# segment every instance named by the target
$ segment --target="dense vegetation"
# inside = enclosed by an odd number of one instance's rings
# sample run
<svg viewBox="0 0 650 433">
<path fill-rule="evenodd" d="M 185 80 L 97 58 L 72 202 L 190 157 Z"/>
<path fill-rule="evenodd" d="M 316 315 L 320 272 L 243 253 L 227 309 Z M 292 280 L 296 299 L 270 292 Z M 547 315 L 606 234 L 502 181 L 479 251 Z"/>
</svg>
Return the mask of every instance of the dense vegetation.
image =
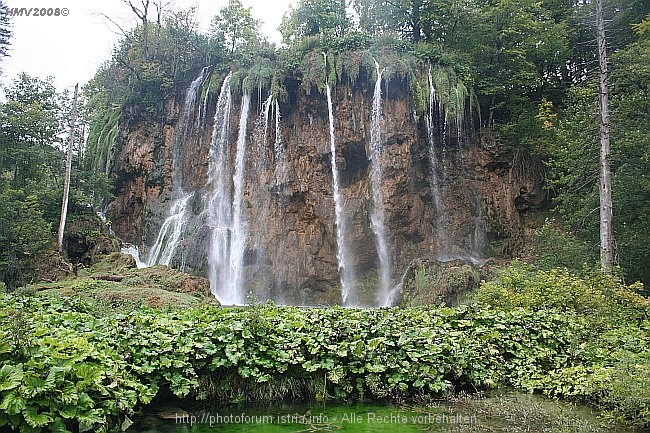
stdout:
<svg viewBox="0 0 650 433">
<path fill-rule="evenodd" d="M 309 309 L 268 305 L 238 309 L 222 309 L 208 306 L 178 310 L 129 309 L 121 312 L 98 310 L 77 298 L 22 297 L 2 295 L 0 318 L 0 425 L 67 432 L 78 425 L 80 431 L 98 430 L 121 421 L 136 408 L 151 401 L 164 388 L 178 396 L 224 403 L 310 397 L 321 399 L 424 399 L 463 389 L 472 390 L 509 386 L 589 402 L 605 409 L 612 419 L 641 427 L 650 421 L 650 306 L 648 301 L 614 278 L 597 273 L 580 276 L 564 271 L 538 272 L 517 263 L 477 292 L 472 306 L 370 310 L 333 308 Z"/>
</svg>

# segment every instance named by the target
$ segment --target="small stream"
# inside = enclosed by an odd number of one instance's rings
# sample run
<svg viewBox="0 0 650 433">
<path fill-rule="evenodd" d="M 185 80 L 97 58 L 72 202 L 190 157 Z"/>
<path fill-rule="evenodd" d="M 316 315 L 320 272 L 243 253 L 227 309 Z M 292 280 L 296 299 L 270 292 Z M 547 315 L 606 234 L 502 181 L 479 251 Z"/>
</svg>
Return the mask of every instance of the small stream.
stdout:
<svg viewBox="0 0 650 433">
<path fill-rule="evenodd" d="M 508 393 L 485 398 L 462 397 L 449 401 L 438 401 L 420 405 L 409 405 L 403 406 L 361 403 L 348 405 L 325 403 L 297 404 L 276 404 L 265 406 L 244 406 L 193 411 L 188 411 L 175 407 L 153 408 L 151 412 L 134 419 L 135 424 L 127 431 L 145 433 L 181 432 L 202 433 L 212 432 L 227 433 L 295 433 L 302 432 L 389 433 L 454 432 L 458 433 L 481 432 L 584 433 L 626 432 L 620 428 L 607 428 L 590 408 L 528 394 Z"/>
</svg>

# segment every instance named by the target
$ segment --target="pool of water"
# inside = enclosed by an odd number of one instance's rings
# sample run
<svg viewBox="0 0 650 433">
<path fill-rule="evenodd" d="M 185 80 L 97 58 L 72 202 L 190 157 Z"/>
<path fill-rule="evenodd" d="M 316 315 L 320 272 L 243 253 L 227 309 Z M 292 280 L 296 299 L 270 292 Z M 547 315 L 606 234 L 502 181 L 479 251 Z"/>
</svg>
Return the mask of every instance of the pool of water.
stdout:
<svg viewBox="0 0 650 433">
<path fill-rule="evenodd" d="M 266 406 L 247 406 L 189 411 L 176 407 L 151 408 L 151 412 L 134 419 L 135 424 L 127 431 L 143 433 L 183 432 L 192 433 L 233 433 L 237 432 L 276 433 L 340 432 L 345 433 L 420 433 L 424 432 L 457 433 L 474 432 L 593 433 L 626 432 L 619 427 L 606 427 L 598 417 L 588 408 L 528 394 L 508 393 L 485 398 L 461 397 L 449 401 L 433 402 L 426 404 L 401 406 L 363 403 L 347 405 L 326 403 L 296 404 L 277 404 Z"/>
</svg>

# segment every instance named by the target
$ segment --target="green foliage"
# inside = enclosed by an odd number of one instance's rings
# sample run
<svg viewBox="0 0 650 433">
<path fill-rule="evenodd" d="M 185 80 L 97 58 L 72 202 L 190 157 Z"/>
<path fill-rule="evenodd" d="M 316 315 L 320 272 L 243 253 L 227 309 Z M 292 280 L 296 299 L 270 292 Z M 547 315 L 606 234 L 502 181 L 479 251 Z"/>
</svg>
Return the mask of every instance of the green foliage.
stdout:
<svg viewBox="0 0 650 433">
<path fill-rule="evenodd" d="M 153 398 L 160 388 L 169 388 L 176 396 L 227 402 L 303 397 L 352 399 L 357 398 L 403 398 L 441 395 L 455 389 L 482 389 L 507 385 L 583 399 L 611 410 L 612 417 L 627 415 L 633 401 L 622 387 L 626 371 L 641 374 L 636 385 L 640 391 L 647 378 L 643 365 L 638 367 L 648 346 L 636 343 L 647 336 L 648 302 L 609 277 L 594 275 L 581 279 L 562 271 L 534 273 L 516 264 L 492 283 L 486 283 L 479 294 L 490 306 L 365 310 L 333 308 L 311 309 L 267 305 L 240 309 L 222 309 L 206 306 L 185 310 L 138 310 L 95 317 L 87 303 L 75 299 L 60 300 L 36 297 L 22 300 L 2 294 L 0 314 L 0 422 L 14 427 L 29 426 L 38 429 L 105 429 Z M 630 352 L 627 358 L 611 356 L 611 346 Z M 614 375 L 611 367 L 620 361 L 629 367 Z M 635 424 L 647 419 L 643 411 L 628 419 Z M 596 328 L 592 312 L 601 315 Z M 644 327 L 633 324 L 646 320 Z"/>
<path fill-rule="evenodd" d="M 23 284 L 30 275 L 30 270 L 35 259 L 46 251 L 52 241 L 51 225 L 44 220 L 42 212 L 36 197 L 26 195 L 24 191 L 8 189 L 0 192 L 0 277 L 10 290 Z"/>
<path fill-rule="evenodd" d="M 120 107 L 115 106 L 111 107 L 93 107 L 95 111 L 91 114 L 88 136 L 86 140 L 85 158 L 84 163 L 85 167 L 95 172 L 108 172 L 110 168 L 111 152 L 117 134 L 121 112 Z"/>
<path fill-rule="evenodd" d="M 612 128 L 611 135 L 611 146 L 612 150 L 614 234 L 621 266 L 629 278 L 650 282 L 650 265 L 648 205 L 650 201 L 650 183 L 647 174 L 650 169 L 650 127 L 646 119 L 650 111 L 650 71 L 648 67 L 650 57 L 647 42 L 639 41 L 614 55 L 610 83 L 612 94 L 610 103 Z M 581 239 L 593 245 L 598 244 L 598 160 L 599 156 L 597 134 L 598 128 L 597 85 L 594 79 L 573 88 L 569 93 L 568 106 L 558 114 L 559 120 L 554 140 L 545 141 L 549 157 L 549 186 L 558 193 L 555 202 L 556 208 L 571 230 Z"/>
<path fill-rule="evenodd" d="M 60 143 L 60 135 L 64 125 L 65 97 L 57 92 L 50 80 L 42 80 L 22 74 L 5 90 L 6 100 L 0 107 L 0 202 L 0 278 L 10 291 L 29 280 L 33 275 L 35 261 L 50 246 L 52 221 L 49 217 L 51 206 L 55 207 L 54 214 L 58 220 L 61 200 L 55 201 L 42 200 L 47 196 L 55 195 L 62 186 L 58 181 L 63 170 L 63 155 L 57 147 Z"/>
<path fill-rule="evenodd" d="M 217 41 L 223 44 L 226 51 L 231 55 L 238 51 L 244 51 L 254 49 L 258 47 L 261 41 L 261 37 L 259 32 L 260 22 L 252 17 L 251 8 L 244 7 L 240 0 L 229 0 L 228 4 L 220 10 L 218 14 L 214 18 L 212 24 L 212 32 Z"/>
<path fill-rule="evenodd" d="M 9 182 L 13 187 L 24 188 L 36 181 L 40 186 L 46 182 L 45 178 L 57 175 L 56 171 L 62 166 L 62 155 L 54 146 L 60 143 L 60 135 L 64 127 L 64 96 L 58 93 L 51 81 L 31 77 L 23 73 L 5 89 L 6 101 L 0 107 L 0 123 L 4 126 L 0 131 L 0 181 Z"/>
<path fill-rule="evenodd" d="M 573 273 L 566 269 L 556 268 L 545 270 L 538 270 L 531 265 L 516 261 L 491 281 L 484 283 L 474 297 L 475 302 L 506 310 L 522 307 L 533 309 L 557 309 L 586 315 L 596 322 L 611 320 L 615 324 L 617 319 L 639 324 L 645 317 L 649 303 L 639 293 L 643 287 L 639 282 L 626 287 L 617 277 L 594 270 L 587 270 L 579 274 Z"/>
<path fill-rule="evenodd" d="M 573 88 L 569 93 L 569 106 L 561 115 L 557 131 L 557 140 L 547 147 L 550 155 L 548 163 L 549 171 L 548 181 L 550 188 L 562 191 L 556 199 L 557 209 L 571 228 L 581 237 L 588 238 L 582 230 L 595 230 L 598 226 L 597 219 L 598 215 L 592 212 L 597 206 L 598 150 L 596 138 L 598 127 L 595 119 L 597 112 L 596 100 L 597 92 L 596 83 L 591 81 L 587 85 Z"/>
<path fill-rule="evenodd" d="M 295 8 L 291 8 L 285 14 L 280 29 L 283 36 L 283 42 L 291 45 L 305 38 L 317 36 L 323 41 L 344 37 L 346 33 L 352 26 L 351 20 L 346 11 L 346 2 L 338 0 L 334 1 L 326 0 L 300 0 Z"/>
<path fill-rule="evenodd" d="M 567 268 L 573 271 L 579 271 L 586 266 L 596 262 L 597 256 L 593 249 L 583 241 L 570 234 L 563 231 L 553 219 L 547 219 L 541 227 L 535 231 L 531 252 L 539 268 L 545 270 L 549 270 L 553 268 Z"/>
<path fill-rule="evenodd" d="M 593 404 L 606 411 L 606 416 L 618 422 L 623 422 L 637 428 L 645 426 L 650 422 L 650 396 L 647 391 L 650 380 L 650 372 L 647 367 L 650 356 L 650 301 L 639 294 L 644 287 L 639 283 L 626 286 L 617 277 L 605 274 L 597 270 L 585 270 L 580 275 L 564 269 L 536 270 L 533 266 L 515 262 L 504 270 L 494 280 L 484 283 L 472 298 L 480 305 L 487 304 L 500 311 L 507 312 L 520 308 L 542 311 L 563 311 L 565 315 L 576 315 L 583 331 L 572 333 L 573 346 L 566 356 L 581 358 L 582 362 L 564 366 L 546 375 L 533 375 L 522 379 L 521 385 L 533 389 L 539 389 L 550 395 L 576 399 Z"/>
<path fill-rule="evenodd" d="M 8 48 L 10 44 L 11 30 L 10 32 L 9 28 L 11 24 L 8 13 L 8 7 L 4 1 L 0 1 L 0 61 L 4 57 L 8 55 Z"/>
<path fill-rule="evenodd" d="M 2 364 L 0 371 L 0 425 L 5 425 L 25 431 L 70 431 L 74 428 L 78 431 L 107 431 L 109 418 L 125 411 L 130 412 L 136 404 L 149 402 L 155 393 L 138 382 L 133 374 L 128 371 L 127 363 L 107 340 L 106 330 L 101 331 L 96 328 L 93 317 L 73 310 L 70 305 L 43 305 L 43 312 L 23 302 L 3 297 L 3 308 L 0 315 L 3 325 L 1 329 L 0 357 Z M 12 325 L 6 326 L 10 317 L 20 313 L 24 322 L 21 326 L 28 334 L 20 339 L 20 351 L 8 343 Z"/>
<path fill-rule="evenodd" d="M 470 264 L 459 262 L 424 262 L 409 268 L 404 279 L 401 295 L 400 305 L 410 306 L 431 305 L 438 305 L 444 303 L 448 305 L 458 305 L 466 295 L 478 287 L 480 276 L 479 271 Z"/>
</svg>

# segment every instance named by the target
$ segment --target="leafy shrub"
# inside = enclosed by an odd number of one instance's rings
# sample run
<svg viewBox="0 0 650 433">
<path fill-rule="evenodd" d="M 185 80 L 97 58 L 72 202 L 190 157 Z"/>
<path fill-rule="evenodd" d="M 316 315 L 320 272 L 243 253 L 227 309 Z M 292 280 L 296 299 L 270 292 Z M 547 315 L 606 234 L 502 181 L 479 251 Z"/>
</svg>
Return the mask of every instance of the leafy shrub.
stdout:
<svg viewBox="0 0 650 433">
<path fill-rule="evenodd" d="M 33 274 L 33 264 L 36 257 L 44 254 L 52 242 L 51 225 L 43 218 L 43 211 L 36 196 L 26 194 L 24 190 L 5 189 L 0 194 L 0 279 L 10 291 L 25 283 Z"/>
<path fill-rule="evenodd" d="M 530 370 L 539 374 L 569 365 L 568 353 L 571 333 L 580 326 L 569 316 L 545 312 L 530 312 L 520 309 L 507 313 L 467 307 L 395 310 L 304 309 L 269 305 L 244 309 L 221 309 L 206 307 L 177 311 L 138 310 L 131 313 L 98 318 L 87 314 L 88 303 L 73 300 L 61 301 L 33 298 L 21 302 L 3 295 L 0 360 L 4 366 L 0 378 L 0 425 L 64 431 L 74 429 L 104 429 L 152 398 L 164 386 L 178 396 L 229 402 L 262 398 L 311 397 L 320 398 L 405 398 L 424 395 L 438 395 L 460 388 L 483 388 L 504 384 L 518 385 Z M 22 310 L 23 350 L 9 343 L 12 331 L 6 319 L 16 310 Z"/>
<path fill-rule="evenodd" d="M 561 230 L 553 219 L 547 219 L 542 226 L 535 233 L 533 238 L 532 255 L 535 257 L 537 266 L 543 269 L 548 270 L 554 268 L 563 267 L 574 271 L 578 271 L 588 264 L 594 263 L 596 258 L 591 249 L 585 242 L 579 240 L 574 236 Z"/>
<path fill-rule="evenodd" d="M 579 277 L 564 270 L 538 271 L 518 262 L 484 285 L 474 298 L 482 301 L 471 306 L 381 309 L 308 308 L 265 306 L 228 309 L 205 306 L 183 310 L 152 310 L 144 307 L 124 313 L 94 315 L 90 303 L 73 299 L 62 300 L 34 297 L 24 299 L 0 294 L 0 426 L 38 431 L 104 430 L 149 401 L 164 387 L 180 398 L 209 399 L 214 402 L 235 402 L 302 397 L 351 399 L 364 398 L 399 400 L 439 396 L 454 391 L 510 386 L 588 402 L 607 410 L 610 418 L 641 426 L 649 421 L 647 392 L 650 331 L 648 301 L 614 278 L 599 273 Z"/>
<path fill-rule="evenodd" d="M 548 270 L 537 270 L 534 266 L 515 260 L 510 266 L 505 269 L 491 281 L 483 283 L 481 287 L 473 296 L 475 302 L 505 310 L 520 307 L 532 309 L 555 309 L 587 315 L 589 319 L 599 323 L 605 321 L 614 327 L 626 322 L 640 323 L 647 318 L 650 311 L 648 300 L 639 294 L 643 289 L 642 283 L 635 283 L 627 286 L 616 276 L 603 273 L 598 270 L 586 270 L 579 275 L 561 267 Z"/>
<path fill-rule="evenodd" d="M 578 364 L 562 367 L 546 374 L 530 376 L 522 379 L 519 385 L 525 388 L 541 390 L 550 395 L 576 399 L 593 404 L 605 410 L 606 416 L 618 422 L 624 422 L 638 428 L 650 424 L 650 371 L 648 367 L 650 356 L 650 301 L 639 294 L 644 290 L 641 282 L 626 286 L 618 277 L 586 268 L 579 274 L 563 269 L 538 270 L 531 265 L 515 261 L 492 281 L 483 283 L 481 287 L 473 296 L 474 301 L 482 305 L 487 304 L 502 311 L 518 308 L 546 311 L 550 309 L 573 315 L 583 324 L 582 331 L 573 335 L 574 342 L 568 355 L 583 360 Z"/>
</svg>

